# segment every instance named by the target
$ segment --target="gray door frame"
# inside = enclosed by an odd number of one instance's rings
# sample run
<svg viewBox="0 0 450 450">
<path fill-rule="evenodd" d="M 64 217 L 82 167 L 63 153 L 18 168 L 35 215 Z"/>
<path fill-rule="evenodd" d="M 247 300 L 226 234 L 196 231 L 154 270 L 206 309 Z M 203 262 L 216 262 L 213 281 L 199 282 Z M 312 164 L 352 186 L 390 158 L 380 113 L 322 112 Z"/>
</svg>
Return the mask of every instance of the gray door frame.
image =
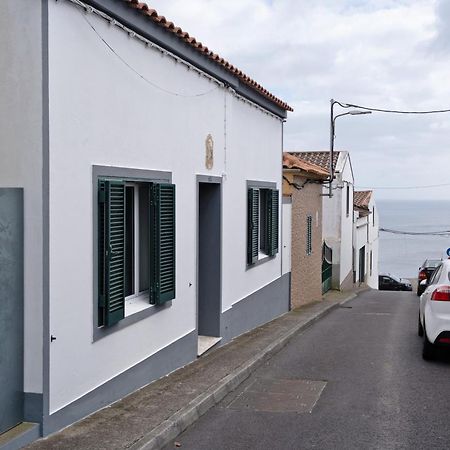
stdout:
<svg viewBox="0 0 450 450">
<path fill-rule="evenodd" d="M 218 337 L 220 336 L 220 322 L 222 310 L 222 257 L 223 215 L 223 192 L 222 177 L 203 175 L 196 175 L 196 182 L 196 247 L 196 328 L 198 335 L 200 328 L 200 284 L 201 280 L 200 267 L 200 198 L 200 184 L 213 184 L 218 185 L 218 189 L 220 189 L 220 204 L 219 208 L 220 212 L 220 237 L 218 245 L 219 245 L 219 268 L 220 272 L 219 277 L 219 295 L 218 316 L 215 317 L 216 324 L 214 328 L 214 335 Z"/>
<path fill-rule="evenodd" d="M 2 387 L 0 391 L 0 433 L 5 432 L 24 420 L 24 366 L 23 362 L 24 354 L 24 241 L 23 188 L 0 188 L 0 339 L 0 383 Z"/>
</svg>

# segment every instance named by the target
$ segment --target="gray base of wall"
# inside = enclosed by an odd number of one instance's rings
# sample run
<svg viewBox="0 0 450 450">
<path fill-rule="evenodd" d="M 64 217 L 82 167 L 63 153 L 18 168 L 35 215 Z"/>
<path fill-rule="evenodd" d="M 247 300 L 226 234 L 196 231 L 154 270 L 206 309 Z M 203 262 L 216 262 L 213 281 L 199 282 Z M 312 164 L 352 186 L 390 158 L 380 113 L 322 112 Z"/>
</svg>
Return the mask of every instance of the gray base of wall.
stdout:
<svg viewBox="0 0 450 450">
<path fill-rule="evenodd" d="M 222 339 L 221 344 L 227 343 L 233 338 L 267 322 L 289 311 L 290 307 L 290 273 L 286 273 L 281 277 L 233 305 L 232 308 L 222 314 L 221 323 L 221 333 Z"/>
<path fill-rule="evenodd" d="M 353 289 L 354 288 L 353 277 L 353 271 L 350 271 L 344 279 L 341 284 L 340 289 L 342 291 L 349 291 Z"/>
<path fill-rule="evenodd" d="M 29 422 L 41 422 L 43 409 L 43 395 L 39 393 L 34 393 L 24 392 L 24 421 Z"/>
<path fill-rule="evenodd" d="M 120 399 L 151 382 L 193 361 L 197 356 L 197 332 L 193 331 L 140 363 L 136 365 L 67 406 L 53 414 L 44 418 L 42 430 L 43 436 L 47 435 L 61 429 L 106 406 Z"/>
<path fill-rule="evenodd" d="M 23 422 L 15 427 L 0 435 L 0 450 L 17 450 L 31 443 L 36 440 L 40 437 L 40 425 L 37 423 L 33 423 Z"/>
<path fill-rule="evenodd" d="M 60 410 L 49 416 L 44 417 L 42 425 L 42 435 L 46 436 L 63 428 L 120 399 L 153 381 L 191 362 L 197 358 L 198 334 L 195 330 L 157 353 Z M 290 299 L 290 272 L 281 277 L 240 301 L 221 316 L 222 345 L 233 338 L 267 322 L 289 311 Z M 35 411 L 42 399 L 29 395 L 29 417 L 35 417 Z"/>
</svg>

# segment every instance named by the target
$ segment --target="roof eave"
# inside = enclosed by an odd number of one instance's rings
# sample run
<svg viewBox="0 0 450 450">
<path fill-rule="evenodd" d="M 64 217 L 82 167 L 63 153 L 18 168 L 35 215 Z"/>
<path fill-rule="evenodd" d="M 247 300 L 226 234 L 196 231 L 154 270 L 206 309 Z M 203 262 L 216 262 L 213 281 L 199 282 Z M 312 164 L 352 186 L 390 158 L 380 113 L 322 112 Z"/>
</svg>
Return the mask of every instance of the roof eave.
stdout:
<svg viewBox="0 0 450 450">
<path fill-rule="evenodd" d="M 252 87 L 243 80 L 226 69 L 221 65 L 183 40 L 175 33 L 170 32 L 159 24 L 151 20 L 138 9 L 130 7 L 130 3 L 123 0 L 82 0 L 87 4 L 101 11 L 147 39 L 191 64 L 235 90 L 238 94 L 253 102 L 282 119 L 287 118 L 287 111 L 294 111 L 290 106 L 275 97 L 271 99 L 260 91 Z"/>
<path fill-rule="evenodd" d="M 284 168 L 283 166 L 283 173 L 287 173 L 296 175 L 301 176 L 306 178 L 311 177 L 311 179 L 318 180 L 326 180 L 329 178 L 328 174 L 326 175 L 313 172 L 309 172 L 302 169 L 296 168 Z"/>
</svg>

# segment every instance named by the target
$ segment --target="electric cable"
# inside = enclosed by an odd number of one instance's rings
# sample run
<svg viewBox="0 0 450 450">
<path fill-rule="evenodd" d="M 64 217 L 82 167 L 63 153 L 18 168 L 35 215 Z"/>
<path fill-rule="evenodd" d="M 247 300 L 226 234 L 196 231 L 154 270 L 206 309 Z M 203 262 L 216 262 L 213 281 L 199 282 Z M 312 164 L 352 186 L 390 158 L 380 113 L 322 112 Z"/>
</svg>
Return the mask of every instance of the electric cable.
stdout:
<svg viewBox="0 0 450 450">
<path fill-rule="evenodd" d="M 215 87 L 207 91 L 202 93 L 189 95 L 190 94 L 183 94 L 171 91 L 162 87 L 151 81 L 144 76 L 140 73 L 126 61 L 123 57 L 119 55 L 111 45 L 105 40 L 84 14 L 82 16 L 87 23 L 90 27 L 109 50 L 127 67 L 132 71 L 139 77 L 147 83 L 153 87 L 162 91 L 168 94 L 180 97 L 184 97 L 188 98 L 204 96 L 218 89 L 218 86 Z"/>
<path fill-rule="evenodd" d="M 381 186 L 371 187 L 355 186 L 355 189 L 380 190 L 387 190 L 418 189 L 432 188 L 450 186 L 450 183 L 442 183 L 444 184 L 428 185 L 404 186 L 392 186 L 388 187 L 388 186 L 385 187 Z"/>
<path fill-rule="evenodd" d="M 339 105 L 343 108 L 356 108 L 369 111 L 386 113 L 401 114 L 409 114 L 416 115 L 427 114 L 450 113 L 450 109 L 430 110 L 418 111 L 398 110 L 378 108 L 370 107 L 359 105 L 354 104 L 335 101 L 335 103 Z"/>
<path fill-rule="evenodd" d="M 379 231 L 394 234 L 401 235 L 422 236 L 444 236 L 442 237 L 450 236 L 450 230 L 435 231 L 423 232 L 405 231 L 379 227 Z"/>
</svg>

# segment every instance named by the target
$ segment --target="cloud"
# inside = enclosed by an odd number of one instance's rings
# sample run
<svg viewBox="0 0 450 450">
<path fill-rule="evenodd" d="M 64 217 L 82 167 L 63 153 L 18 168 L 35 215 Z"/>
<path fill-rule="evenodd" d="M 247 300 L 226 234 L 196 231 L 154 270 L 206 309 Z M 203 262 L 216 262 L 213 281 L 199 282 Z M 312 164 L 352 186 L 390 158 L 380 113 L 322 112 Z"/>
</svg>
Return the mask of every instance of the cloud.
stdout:
<svg viewBox="0 0 450 450">
<path fill-rule="evenodd" d="M 329 98 L 358 104 L 399 109 L 438 109 L 450 107 L 450 59 L 441 53 L 450 46 L 450 2 L 446 0 L 273 0 L 233 0 L 225 3 L 218 0 L 155 0 L 150 3 L 160 12 L 293 106 L 296 112 L 289 114 L 285 129 L 285 149 L 326 150 L 329 144 Z M 341 118 L 337 125 L 336 145 L 351 152 L 357 184 L 366 186 L 426 184 L 436 184 L 436 180 L 444 180 L 450 161 L 448 138 L 450 116 L 406 116 L 373 114 L 369 116 Z M 378 197 L 429 198 L 430 190 L 417 191 L 380 191 Z"/>
</svg>

